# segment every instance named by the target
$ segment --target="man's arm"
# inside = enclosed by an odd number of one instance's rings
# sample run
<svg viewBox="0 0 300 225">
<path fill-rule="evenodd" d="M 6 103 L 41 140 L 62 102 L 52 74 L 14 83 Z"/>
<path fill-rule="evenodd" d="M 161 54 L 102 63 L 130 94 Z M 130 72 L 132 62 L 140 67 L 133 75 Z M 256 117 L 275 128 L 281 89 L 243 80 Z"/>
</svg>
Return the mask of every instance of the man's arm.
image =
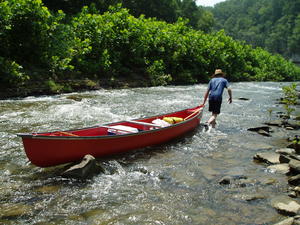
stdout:
<svg viewBox="0 0 300 225">
<path fill-rule="evenodd" d="M 207 91 L 205 92 L 203 104 L 204 106 L 206 102 L 208 97 L 209 91 L 209 89 L 207 89 Z"/>
<path fill-rule="evenodd" d="M 227 88 L 228 93 L 229 97 L 228 101 L 230 105 L 231 102 L 232 104 L 232 92 L 231 88 Z"/>
</svg>

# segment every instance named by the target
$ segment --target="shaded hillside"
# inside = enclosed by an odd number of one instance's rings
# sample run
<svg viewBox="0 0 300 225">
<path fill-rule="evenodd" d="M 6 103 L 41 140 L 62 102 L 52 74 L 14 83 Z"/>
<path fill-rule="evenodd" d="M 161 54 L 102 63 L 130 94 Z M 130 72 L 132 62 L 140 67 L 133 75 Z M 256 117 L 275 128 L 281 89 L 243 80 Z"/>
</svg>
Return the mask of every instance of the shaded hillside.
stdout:
<svg viewBox="0 0 300 225">
<path fill-rule="evenodd" d="M 217 4 L 211 9 L 215 18 L 215 30 L 224 29 L 228 35 L 232 36 L 234 39 L 243 40 L 254 46 L 260 46 L 273 53 L 278 53 L 288 58 L 295 54 L 300 54 L 300 0 L 229 0 Z"/>
</svg>

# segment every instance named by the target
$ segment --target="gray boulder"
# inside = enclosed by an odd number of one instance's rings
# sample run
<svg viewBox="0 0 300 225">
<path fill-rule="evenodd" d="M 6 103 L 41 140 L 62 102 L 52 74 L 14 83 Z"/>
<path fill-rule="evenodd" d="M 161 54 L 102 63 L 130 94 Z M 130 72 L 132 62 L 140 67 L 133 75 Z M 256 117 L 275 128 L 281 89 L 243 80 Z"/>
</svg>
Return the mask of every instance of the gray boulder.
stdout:
<svg viewBox="0 0 300 225">
<path fill-rule="evenodd" d="M 291 199 L 286 197 L 280 197 L 272 200 L 271 203 L 272 207 L 276 209 L 280 213 L 285 215 L 294 216 L 298 214 L 300 210 L 300 204 L 294 200 Z"/>
<path fill-rule="evenodd" d="M 97 165 L 96 160 L 92 155 L 85 155 L 81 162 L 72 166 L 63 172 L 62 175 L 63 177 L 80 179 L 84 179 L 92 177 L 95 174 L 101 172 L 105 171 L 104 170 L 101 166 Z"/>
<path fill-rule="evenodd" d="M 261 153 L 257 153 L 254 157 L 254 159 L 260 161 L 260 162 L 264 162 L 268 164 L 278 164 L 280 163 L 279 158 L 280 158 L 280 154 L 272 152 L 265 152 Z"/>
</svg>

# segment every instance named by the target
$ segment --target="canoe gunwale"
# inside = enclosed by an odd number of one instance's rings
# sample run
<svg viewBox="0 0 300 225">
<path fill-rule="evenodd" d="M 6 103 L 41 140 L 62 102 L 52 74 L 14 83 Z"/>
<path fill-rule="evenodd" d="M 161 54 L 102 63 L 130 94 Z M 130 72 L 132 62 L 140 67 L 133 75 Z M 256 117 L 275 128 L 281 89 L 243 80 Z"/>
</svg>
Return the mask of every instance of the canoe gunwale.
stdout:
<svg viewBox="0 0 300 225">
<path fill-rule="evenodd" d="M 112 135 L 87 136 L 56 136 L 42 135 L 40 134 L 46 133 L 59 132 L 63 131 L 64 132 L 71 132 L 83 130 L 87 129 L 100 128 L 103 126 L 108 126 L 113 125 L 119 123 L 124 123 L 128 122 L 128 120 L 120 121 L 98 125 L 76 129 L 68 130 L 57 130 L 44 132 L 28 133 L 19 133 L 16 135 L 22 138 L 43 139 L 49 139 L 53 140 L 57 139 L 62 140 L 64 139 L 69 140 L 95 139 L 114 139 L 131 136 L 137 136 L 149 133 L 153 133 L 158 132 L 163 130 L 172 129 L 178 126 L 182 126 L 195 118 L 199 116 L 199 114 L 203 112 L 204 105 L 199 105 L 201 106 L 194 107 L 199 111 L 194 115 L 188 119 L 178 123 L 172 124 L 169 126 L 164 127 L 156 128 L 152 130 L 143 130 L 136 133 L 131 133 Z M 188 108 L 183 110 L 177 111 L 170 113 L 162 114 L 154 116 L 141 118 L 137 119 L 132 119 L 132 121 L 137 121 L 151 118 L 167 116 L 171 114 L 178 113 L 193 109 L 194 108 Z"/>
</svg>

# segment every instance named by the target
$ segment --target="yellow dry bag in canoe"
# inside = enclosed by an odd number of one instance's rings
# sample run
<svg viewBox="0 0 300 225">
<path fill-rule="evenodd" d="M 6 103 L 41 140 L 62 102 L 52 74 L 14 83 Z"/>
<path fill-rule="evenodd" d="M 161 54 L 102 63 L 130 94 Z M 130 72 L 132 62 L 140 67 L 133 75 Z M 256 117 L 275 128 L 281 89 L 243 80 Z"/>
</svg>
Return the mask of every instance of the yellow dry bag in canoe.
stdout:
<svg viewBox="0 0 300 225">
<path fill-rule="evenodd" d="M 165 117 L 162 119 L 166 122 L 171 123 L 169 124 L 174 124 L 180 122 L 184 121 L 183 120 L 183 118 L 177 117 Z"/>
</svg>

